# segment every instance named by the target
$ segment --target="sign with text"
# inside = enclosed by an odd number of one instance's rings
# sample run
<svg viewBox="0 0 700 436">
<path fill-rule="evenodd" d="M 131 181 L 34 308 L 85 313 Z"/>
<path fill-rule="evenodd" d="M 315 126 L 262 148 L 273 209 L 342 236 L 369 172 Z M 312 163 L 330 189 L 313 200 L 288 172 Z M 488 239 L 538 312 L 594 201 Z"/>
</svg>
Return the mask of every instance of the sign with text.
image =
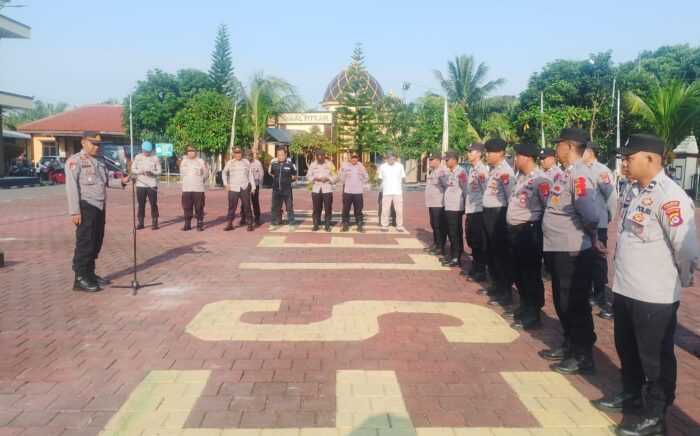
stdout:
<svg viewBox="0 0 700 436">
<path fill-rule="evenodd" d="M 277 120 L 279 124 L 332 124 L 332 112 L 308 112 L 306 113 L 283 113 L 279 115 Z"/>
<path fill-rule="evenodd" d="M 159 157 L 172 157 L 173 155 L 173 144 L 169 143 L 158 143 L 155 145 L 156 149 L 156 155 Z"/>
</svg>

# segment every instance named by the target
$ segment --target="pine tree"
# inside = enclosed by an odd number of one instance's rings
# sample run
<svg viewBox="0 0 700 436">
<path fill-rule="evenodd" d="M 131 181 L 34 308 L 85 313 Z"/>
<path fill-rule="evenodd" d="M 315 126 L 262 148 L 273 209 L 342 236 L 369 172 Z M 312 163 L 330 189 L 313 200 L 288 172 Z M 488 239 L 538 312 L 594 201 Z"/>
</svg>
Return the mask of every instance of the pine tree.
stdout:
<svg viewBox="0 0 700 436">
<path fill-rule="evenodd" d="M 215 90 L 229 96 L 233 96 L 235 80 L 228 32 L 226 24 L 221 24 L 218 30 L 216 38 L 214 51 L 212 53 L 212 63 L 209 71 L 209 75 Z"/>
<path fill-rule="evenodd" d="M 364 56 L 361 45 L 357 44 L 353 52 L 352 61 L 345 73 L 345 79 L 341 84 L 341 90 L 338 97 L 339 107 L 336 112 L 336 127 L 337 131 L 336 142 L 340 148 L 351 150 L 353 149 L 361 153 L 365 151 L 378 151 L 384 148 L 381 144 L 377 112 L 377 100 L 379 96 L 373 86 L 369 75 L 364 64 Z"/>
</svg>

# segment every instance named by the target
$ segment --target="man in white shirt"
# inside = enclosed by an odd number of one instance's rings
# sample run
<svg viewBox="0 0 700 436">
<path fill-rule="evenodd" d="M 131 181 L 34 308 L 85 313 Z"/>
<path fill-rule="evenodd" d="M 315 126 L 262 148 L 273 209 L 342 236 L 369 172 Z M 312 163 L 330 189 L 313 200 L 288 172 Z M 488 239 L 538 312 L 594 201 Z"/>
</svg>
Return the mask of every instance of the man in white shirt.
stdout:
<svg viewBox="0 0 700 436">
<path fill-rule="evenodd" d="M 402 188 L 403 180 L 406 176 L 404 168 L 402 164 L 396 161 L 396 155 L 393 153 L 388 153 L 386 161 L 379 167 L 378 176 L 382 183 L 382 199 L 381 224 L 384 231 L 388 230 L 389 222 L 389 216 L 392 204 L 396 212 L 396 219 L 397 229 L 403 230 L 403 203 Z"/>
</svg>

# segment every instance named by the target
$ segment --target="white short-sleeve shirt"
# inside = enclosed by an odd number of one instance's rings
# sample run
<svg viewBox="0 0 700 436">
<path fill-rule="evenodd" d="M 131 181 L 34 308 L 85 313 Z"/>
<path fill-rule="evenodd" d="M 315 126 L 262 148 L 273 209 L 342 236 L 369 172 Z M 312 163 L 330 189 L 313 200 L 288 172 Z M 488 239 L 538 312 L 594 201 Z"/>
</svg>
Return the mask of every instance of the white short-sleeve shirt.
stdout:
<svg viewBox="0 0 700 436">
<path fill-rule="evenodd" d="M 379 175 L 382 181 L 382 191 L 383 195 L 402 195 L 402 181 L 406 176 L 403 165 L 396 161 L 393 165 L 386 163 L 384 163 L 380 166 Z"/>
</svg>

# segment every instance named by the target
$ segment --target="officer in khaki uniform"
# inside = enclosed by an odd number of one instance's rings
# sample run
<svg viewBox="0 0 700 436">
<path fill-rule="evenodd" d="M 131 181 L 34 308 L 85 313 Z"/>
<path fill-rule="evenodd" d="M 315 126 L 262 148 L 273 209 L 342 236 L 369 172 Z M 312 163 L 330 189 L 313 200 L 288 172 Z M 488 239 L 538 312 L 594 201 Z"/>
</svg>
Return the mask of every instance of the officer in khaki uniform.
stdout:
<svg viewBox="0 0 700 436">
<path fill-rule="evenodd" d="M 553 370 L 565 374 L 591 373 L 595 369 L 592 352 L 596 339 L 589 300 L 594 246 L 599 252 L 605 249 L 597 242 L 597 227 L 600 215 L 593 182 L 589 170 L 581 160 L 589 138 L 587 132 L 577 128 L 567 128 L 562 130 L 559 137 L 555 140 L 557 157 L 565 168 L 564 172 L 552 186 L 543 218 L 543 244 L 544 258 L 552 277 L 552 288 L 554 305 L 563 330 L 564 340 L 562 346 L 540 351 L 540 356 L 548 360 L 559 361 L 551 366 Z"/>
<path fill-rule="evenodd" d="M 324 229 L 327 233 L 331 231 L 333 187 L 337 179 L 333 165 L 330 161 L 326 160 L 325 152 L 318 149 L 315 153 L 315 160 L 310 165 L 307 172 L 307 178 L 311 186 L 311 192 L 313 212 L 312 214 L 313 220 L 313 231 L 319 230 L 321 219 L 321 210 L 323 207 L 324 213 Z"/>
<path fill-rule="evenodd" d="M 461 266 L 461 258 L 463 251 L 463 227 L 464 201 L 464 194 L 467 184 L 467 175 L 464 169 L 458 165 L 458 154 L 453 151 L 448 151 L 445 155 L 445 159 L 446 165 L 440 177 L 440 181 L 444 191 L 444 205 L 447 229 L 447 234 L 450 241 L 450 252 L 444 256 L 442 263 L 447 266 L 456 267 Z"/>
<path fill-rule="evenodd" d="M 142 142 L 142 153 L 137 154 L 134 158 L 131 167 L 131 174 L 137 178 L 135 183 L 138 208 L 137 216 L 138 220 L 137 230 L 144 229 L 145 208 L 147 198 L 151 207 L 152 230 L 158 230 L 158 226 L 159 212 L 157 203 L 158 183 L 158 178 L 162 172 L 161 164 L 159 158 L 153 154 L 153 145 L 148 141 Z"/>
<path fill-rule="evenodd" d="M 440 180 L 446 171 L 441 157 L 438 153 L 432 153 L 429 157 L 429 172 L 426 178 L 425 195 L 425 203 L 429 213 L 429 219 L 433 235 L 433 244 L 429 247 L 424 250 L 437 255 L 444 255 L 444 248 L 447 236 L 447 225 L 444 204 L 444 188 Z"/>
<path fill-rule="evenodd" d="M 73 290 L 77 291 L 94 292 L 98 291 L 110 282 L 95 274 L 95 262 L 101 250 L 104 237 L 106 209 L 106 188 L 123 188 L 130 180 L 128 176 L 119 179 L 114 176 L 98 158 L 101 139 L 99 134 L 90 131 L 84 133 L 81 140 L 82 150 L 68 158 L 65 165 L 66 183 L 66 189 L 68 204 L 68 211 L 76 228 L 76 242 L 72 264 L 75 275 Z"/>
<path fill-rule="evenodd" d="M 201 158 L 197 157 L 197 151 L 191 144 L 186 149 L 186 156 L 180 161 L 180 173 L 182 184 L 182 195 L 181 200 L 185 221 L 182 230 L 187 231 L 191 230 L 191 223 L 193 215 L 193 208 L 197 223 L 197 231 L 204 231 L 204 214 L 206 183 L 209 173 L 208 165 Z"/>
<path fill-rule="evenodd" d="M 546 177 L 548 177 L 553 183 L 562 175 L 563 171 L 558 165 L 556 157 L 555 150 L 551 148 L 545 148 L 541 150 L 540 159 L 540 165 Z"/>
<path fill-rule="evenodd" d="M 260 226 L 261 222 L 260 195 L 260 191 L 262 188 L 264 177 L 264 169 L 262 163 L 257 158 L 256 153 L 251 150 L 246 150 L 245 155 L 246 159 L 251 163 L 251 170 L 255 183 L 252 188 L 251 197 L 252 212 L 254 217 L 255 226 Z"/>
<path fill-rule="evenodd" d="M 519 171 L 508 205 L 506 219 L 508 226 L 508 238 L 513 266 L 513 278 L 520 294 L 520 307 L 508 312 L 516 319 L 512 326 L 524 330 L 540 327 L 540 312 L 544 304 L 544 289 L 541 272 L 542 258 L 542 231 L 541 222 L 551 187 L 551 182 L 537 166 L 536 160 L 540 153 L 539 148 L 531 144 L 516 144 L 515 149 L 515 166 Z"/>
<path fill-rule="evenodd" d="M 506 211 L 514 180 L 514 173 L 511 167 L 505 159 L 506 142 L 499 138 L 489 139 L 485 144 L 486 158 L 490 169 L 486 184 L 486 190 L 483 196 L 483 220 L 485 233 L 488 268 L 492 283 L 487 292 L 490 297 L 489 304 L 508 306 L 512 303 L 511 287 L 512 281 L 507 236 Z"/>
<path fill-rule="evenodd" d="M 478 143 L 472 143 L 468 151 L 467 156 L 470 166 L 467 176 L 467 186 L 465 190 L 465 221 L 466 227 L 465 234 L 467 243 L 471 249 L 472 259 L 472 265 L 470 270 L 467 274 L 467 279 L 477 282 L 482 282 L 486 280 L 486 271 L 487 259 L 485 249 L 485 242 L 483 208 L 483 197 L 487 187 L 487 181 L 489 174 L 489 169 L 482 161 L 482 154 L 484 150 L 484 144 Z M 479 293 L 486 293 L 486 290 L 479 289 Z"/>
<path fill-rule="evenodd" d="M 223 231 L 229 231 L 234 229 L 233 223 L 239 200 L 241 201 L 241 215 L 247 224 L 247 231 L 253 231 L 253 220 L 251 212 L 251 192 L 256 189 L 256 184 L 250 162 L 246 159 L 242 159 L 242 150 L 238 147 L 233 148 L 233 158 L 227 162 L 222 172 L 222 178 L 225 189 L 228 194 L 228 205 L 227 224 Z"/>
<path fill-rule="evenodd" d="M 663 162 L 667 145 L 654 135 L 634 134 L 621 150 L 630 177 L 637 180 L 636 186 L 621 210 L 620 215 L 614 265 L 615 271 L 614 281 L 615 345 L 620 359 L 623 389 L 620 394 L 592 402 L 597 408 L 607 411 L 636 411 L 642 420 L 634 421 L 624 420 L 615 433 L 624 436 L 665 435 L 665 415 L 667 407 L 673 403 L 675 397 L 677 365 L 674 350 L 674 341 L 681 288 L 692 286 L 694 271 L 700 254 L 696 230 L 694 203 L 678 185 L 664 173 Z"/>
</svg>

